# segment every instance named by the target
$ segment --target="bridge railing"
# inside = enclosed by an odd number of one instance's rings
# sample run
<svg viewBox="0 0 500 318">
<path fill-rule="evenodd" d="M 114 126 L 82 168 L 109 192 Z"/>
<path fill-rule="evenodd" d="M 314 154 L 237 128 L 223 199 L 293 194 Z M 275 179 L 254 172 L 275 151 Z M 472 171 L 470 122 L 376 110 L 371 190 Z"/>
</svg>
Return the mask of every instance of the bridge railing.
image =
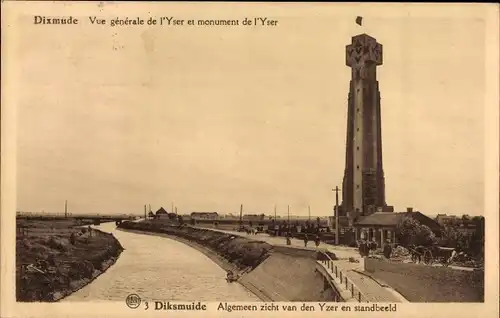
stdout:
<svg viewBox="0 0 500 318">
<path fill-rule="evenodd" d="M 331 258 L 329 255 L 320 251 L 322 257 L 318 261 L 322 263 L 327 269 L 332 278 L 339 279 L 341 284 L 343 288 L 351 293 L 352 298 L 356 299 L 359 302 L 369 302 L 368 299 L 350 279 L 348 278 Z"/>
</svg>

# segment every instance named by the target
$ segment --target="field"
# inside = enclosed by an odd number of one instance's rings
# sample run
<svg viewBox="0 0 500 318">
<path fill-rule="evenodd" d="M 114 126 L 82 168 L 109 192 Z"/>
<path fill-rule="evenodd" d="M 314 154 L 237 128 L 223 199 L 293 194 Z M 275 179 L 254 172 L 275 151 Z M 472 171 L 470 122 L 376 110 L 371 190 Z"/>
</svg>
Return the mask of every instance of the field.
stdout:
<svg viewBox="0 0 500 318">
<path fill-rule="evenodd" d="M 97 230 L 81 227 L 82 223 L 71 220 L 17 220 L 16 251 L 16 295 L 18 301 L 56 301 L 61 298 L 80 288 L 105 270 L 119 255 L 123 249 L 115 238 L 110 234 L 104 233 Z"/>
</svg>

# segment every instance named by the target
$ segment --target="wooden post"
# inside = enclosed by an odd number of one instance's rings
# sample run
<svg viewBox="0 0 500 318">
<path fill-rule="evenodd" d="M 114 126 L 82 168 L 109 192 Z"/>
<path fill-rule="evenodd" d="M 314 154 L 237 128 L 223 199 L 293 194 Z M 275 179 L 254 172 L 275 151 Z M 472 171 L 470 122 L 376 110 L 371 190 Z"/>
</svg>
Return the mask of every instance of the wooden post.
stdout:
<svg viewBox="0 0 500 318">
<path fill-rule="evenodd" d="M 240 207 L 240 215 L 239 226 L 241 230 L 242 227 L 242 216 L 243 208 L 243 204 L 241 204 Z"/>
</svg>

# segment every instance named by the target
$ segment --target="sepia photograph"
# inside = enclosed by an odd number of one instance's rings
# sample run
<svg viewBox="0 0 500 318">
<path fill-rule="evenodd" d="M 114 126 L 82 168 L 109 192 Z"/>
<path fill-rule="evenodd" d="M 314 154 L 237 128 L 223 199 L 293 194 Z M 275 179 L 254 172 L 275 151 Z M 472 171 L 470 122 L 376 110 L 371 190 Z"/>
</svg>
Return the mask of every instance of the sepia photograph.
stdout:
<svg viewBox="0 0 500 318">
<path fill-rule="evenodd" d="M 457 5 L 439 5 L 379 6 L 325 3 L 246 3 L 190 3 L 55 2 L 48 4 L 3 1 L 2 19 L 2 107 L 2 152 L 13 156 L 2 160 L 2 199 L 11 198 L 2 205 L 2 263 L 12 263 L 12 296 L 17 307 L 43 303 L 119 304 L 132 313 L 178 311 L 204 311 L 209 306 L 215 316 L 237 311 L 249 317 L 260 311 L 298 311 L 307 314 L 347 311 L 338 303 L 348 303 L 351 312 L 394 312 L 405 303 L 485 303 L 487 266 L 498 253 L 498 208 L 487 202 L 490 173 L 487 155 L 499 141 L 487 139 L 488 120 L 489 78 L 488 54 L 499 44 L 491 43 L 486 13 L 497 6 L 479 5 L 476 11 Z"/>
</svg>

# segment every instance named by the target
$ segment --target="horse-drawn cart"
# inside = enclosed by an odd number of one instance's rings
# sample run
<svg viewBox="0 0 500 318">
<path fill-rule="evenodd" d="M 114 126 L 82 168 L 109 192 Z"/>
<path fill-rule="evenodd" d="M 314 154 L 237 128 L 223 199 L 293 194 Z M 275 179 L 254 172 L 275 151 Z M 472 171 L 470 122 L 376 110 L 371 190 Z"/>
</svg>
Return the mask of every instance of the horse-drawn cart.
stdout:
<svg viewBox="0 0 500 318">
<path fill-rule="evenodd" d="M 438 246 L 427 246 L 429 247 L 421 246 L 413 246 L 408 248 L 411 254 L 411 258 L 412 262 L 417 263 L 422 262 L 427 265 L 431 265 L 434 263 L 439 263 L 445 266 L 449 266 L 456 254 L 455 248 L 451 248 Z"/>
</svg>

